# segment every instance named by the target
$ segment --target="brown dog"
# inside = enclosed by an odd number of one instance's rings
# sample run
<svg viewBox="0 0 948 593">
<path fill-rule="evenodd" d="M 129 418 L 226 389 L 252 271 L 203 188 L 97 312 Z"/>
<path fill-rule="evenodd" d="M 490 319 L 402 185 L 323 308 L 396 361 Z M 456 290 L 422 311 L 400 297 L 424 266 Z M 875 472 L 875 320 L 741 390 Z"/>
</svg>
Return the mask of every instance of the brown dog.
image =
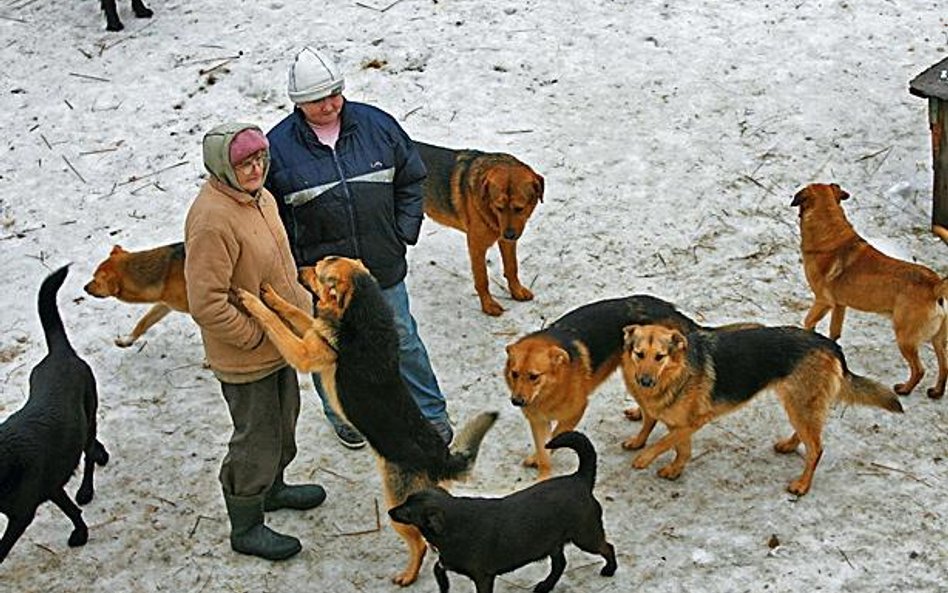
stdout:
<svg viewBox="0 0 948 593">
<path fill-rule="evenodd" d="M 891 317 L 898 346 L 910 369 L 910 376 L 906 382 L 895 385 L 894 390 L 901 395 L 907 395 L 916 387 L 924 373 L 918 351 L 922 341 L 931 341 L 938 363 L 938 377 L 934 386 L 928 389 L 928 397 L 935 399 L 943 396 L 948 376 L 948 310 L 948 283 L 927 267 L 889 257 L 871 246 L 857 234 L 846 218 L 840 203 L 850 196 L 836 184 L 812 184 L 799 191 L 792 200 L 792 206 L 799 206 L 802 254 L 806 277 L 814 296 L 814 302 L 804 320 L 804 327 L 811 330 L 832 309 L 829 337 L 834 340 L 840 338 L 846 307 L 883 314 Z"/>
<path fill-rule="evenodd" d="M 112 297 L 127 303 L 155 303 L 138 322 L 129 335 L 116 338 L 115 344 L 121 347 L 129 347 L 153 325 L 173 310 L 187 313 L 189 311 L 184 273 L 185 250 L 183 243 L 175 243 L 140 252 L 128 252 L 118 245 L 114 246 L 108 258 L 99 264 L 93 275 L 93 279 L 84 286 L 84 290 L 90 295 L 101 298 Z"/>
<path fill-rule="evenodd" d="M 450 450 L 434 428 L 424 417 L 402 380 L 398 365 L 398 337 L 393 316 L 376 281 L 360 261 L 331 256 L 300 270 L 300 281 L 317 297 L 316 317 L 289 304 L 266 286 L 261 289 L 262 301 L 245 290 L 236 291 L 236 301 L 263 326 L 269 338 L 292 367 L 304 372 L 318 372 L 335 409 L 365 436 L 378 458 L 385 499 L 389 509 L 399 505 L 412 493 L 463 478 L 473 467 L 483 437 L 496 420 L 496 412 L 482 413 L 469 420 L 457 435 Z M 416 581 L 426 550 L 425 541 L 416 527 L 393 522 L 393 526 L 406 543 L 410 554 L 407 566 L 393 580 L 403 587 Z"/>
<path fill-rule="evenodd" d="M 545 446 L 550 438 L 575 428 L 584 414 L 590 394 L 618 367 L 623 341 L 622 328 L 628 324 L 664 321 L 690 332 L 700 326 L 676 310 L 672 304 L 648 295 L 636 295 L 629 297 L 603 300 L 588 304 L 569 312 L 544 329 L 527 335 L 508 345 L 505 378 L 511 393 L 511 403 L 520 408 L 529 423 L 534 443 L 534 452 L 523 461 L 524 465 L 538 468 L 538 478 L 542 480 L 550 476 L 550 455 Z M 625 412 L 630 419 L 639 419 L 638 410 Z"/>
<path fill-rule="evenodd" d="M 544 178 L 513 156 L 505 153 L 487 153 L 475 150 L 456 150 L 415 142 L 428 173 L 424 188 L 424 209 L 426 214 L 438 222 L 466 233 L 469 256 L 476 290 L 483 312 L 493 316 L 499 316 L 505 309 L 490 295 L 486 259 L 487 250 L 498 241 L 505 276 L 512 297 L 519 301 L 531 300 L 534 294 L 519 281 L 516 248 L 528 220 L 537 204 L 543 200 Z"/>
<path fill-rule="evenodd" d="M 822 429 L 830 407 L 835 401 L 879 407 L 894 412 L 903 412 L 898 397 L 883 385 L 850 372 L 839 345 L 820 334 L 796 327 L 763 327 L 714 332 L 699 330 L 687 333 L 662 325 L 630 325 L 624 329 L 622 372 L 627 388 L 642 409 L 643 423 L 640 433 L 622 443 L 625 449 L 638 449 L 644 446 L 658 419 L 668 426 L 668 434 L 639 453 L 632 462 L 635 468 L 644 469 L 663 453 L 674 448 L 676 458 L 657 472 L 662 478 L 677 479 L 691 456 L 691 437 L 697 430 L 717 417 L 736 409 L 769 387 L 776 391 L 795 433 L 774 445 L 778 453 L 793 453 L 802 441 L 806 450 L 804 472 L 787 487 L 792 494 L 807 494 L 822 453 Z"/>
</svg>

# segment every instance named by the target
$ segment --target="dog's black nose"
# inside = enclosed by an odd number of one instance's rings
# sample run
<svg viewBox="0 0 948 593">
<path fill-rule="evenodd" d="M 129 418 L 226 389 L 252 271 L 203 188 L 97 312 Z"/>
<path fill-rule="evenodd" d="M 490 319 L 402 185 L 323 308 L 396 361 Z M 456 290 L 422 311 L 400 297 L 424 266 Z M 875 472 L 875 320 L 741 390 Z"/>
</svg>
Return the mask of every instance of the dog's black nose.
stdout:
<svg viewBox="0 0 948 593">
<path fill-rule="evenodd" d="M 638 377 L 638 382 L 642 387 L 650 388 L 654 386 L 655 382 L 654 378 L 649 375 L 643 375 Z"/>
<path fill-rule="evenodd" d="M 517 235 L 516 231 L 512 228 L 508 228 L 504 230 L 503 236 L 505 240 L 513 240 L 517 239 Z"/>
<path fill-rule="evenodd" d="M 526 403 L 524 399 L 519 397 L 511 397 L 511 402 L 514 406 L 518 407 L 522 407 L 526 405 Z"/>
</svg>

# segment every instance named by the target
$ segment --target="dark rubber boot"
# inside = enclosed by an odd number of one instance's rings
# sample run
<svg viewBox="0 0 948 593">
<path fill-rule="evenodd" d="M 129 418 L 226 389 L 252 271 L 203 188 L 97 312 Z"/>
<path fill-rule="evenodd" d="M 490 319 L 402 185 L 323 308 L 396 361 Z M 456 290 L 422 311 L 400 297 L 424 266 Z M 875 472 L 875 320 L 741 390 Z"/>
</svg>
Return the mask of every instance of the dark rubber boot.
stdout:
<svg viewBox="0 0 948 593">
<path fill-rule="evenodd" d="M 301 544 L 297 538 L 277 533 L 264 525 L 264 495 L 244 497 L 224 495 L 231 526 L 230 542 L 233 550 L 239 553 L 251 555 L 274 561 L 290 558 L 301 550 Z"/>
<path fill-rule="evenodd" d="M 264 510 L 268 512 L 283 509 L 308 510 L 319 506 L 326 499 L 326 491 L 319 485 L 314 484 L 294 485 L 285 484 L 283 477 L 279 476 L 265 497 Z"/>
</svg>

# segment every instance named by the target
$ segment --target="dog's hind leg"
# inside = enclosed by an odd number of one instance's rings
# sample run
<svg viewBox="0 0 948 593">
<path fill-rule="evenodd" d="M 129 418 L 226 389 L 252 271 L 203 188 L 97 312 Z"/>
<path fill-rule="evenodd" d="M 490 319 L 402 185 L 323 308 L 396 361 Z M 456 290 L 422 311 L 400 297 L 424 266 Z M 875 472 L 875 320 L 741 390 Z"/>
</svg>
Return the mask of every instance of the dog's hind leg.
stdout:
<svg viewBox="0 0 948 593">
<path fill-rule="evenodd" d="M 64 489 L 61 488 L 51 496 L 50 500 L 67 515 L 74 525 L 74 529 L 69 538 L 68 543 L 70 547 L 76 547 L 85 545 L 88 539 L 88 528 L 81 516 L 81 511 L 77 505 L 70 500 Z"/>
<path fill-rule="evenodd" d="M 473 579 L 476 587 L 476 593 L 493 593 L 495 576 L 493 575 L 481 575 Z"/>
<path fill-rule="evenodd" d="M 137 18 L 149 18 L 153 15 L 153 11 L 145 6 L 142 0 L 132 0 L 132 8 L 134 13 Z"/>
<path fill-rule="evenodd" d="M 34 507 L 27 512 L 8 515 L 8 522 L 2 538 L 0 538 L 0 564 L 6 558 L 14 545 L 23 534 L 32 521 L 35 515 L 36 508 Z"/>
<path fill-rule="evenodd" d="M 909 365 L 910 369 L 910 376 L 906 382 L 897 384 L 893 386 L 894 391 L 899 395 L 908 395 L 915 388 L 922 378 L 924 374 L 924 369 L 921 363 L 918 350 L 918 343 L 913 341 L 911 338 L 906 339 L 896 334 L 899 349 L 903 357 Z"/>
<path fill-rule="evenodd" d="M 438 585 L 440 593 L 448 593 L 450 585 L 446 570 L 439 559 L 435 564 L 433 570 L 434 576 Z"/>
<path fill-rule="evenodd" d="M 101 0 L 101 8 L 106 12 L 107 26 L 107 31 L 121 31 L 124 27 L 118 16 L 116 6 L 115 0 Z"/>
<path fill-rule="evenodd" d="M 606 560 L 606 565 L 600 570 L 600 575 L 609 577 L 614 575 L 617 569 L 617 563 L 615 553 L 614 546 L 606 540 L 604 531 L 601 521 L 599 517 L 598 523 L 588 534 L 584 533 L 579 537 L 573 539 L 573 543 L 583 551 L 592 554 L 597 554 L 601 556 Z"/>
<path fill-rule="evenodd" d="M 140 319 L 128 336 L 119 337 L 115 339 L 115 344 L 120 347 L 129 347 L 152 326 L 165 317 L 171 310 L 168 306 L 162 303 L 157 303 L 151 307 L 147 313 Z"/>
<path fill-rule="evenodd" d="M 85 450 L 84 457 L 84 466 L 82 482 L 76 494 L 76 500 L 80 505 L 84 505 L 90 502 L 94 495 L 94 486 L 93 482 L 95 465 L 104 466 L 108 461 L 109 457 L 108 453 L 102 444 L 97 440 L 93 440 L 92 445 Z"/>
<path fill-rule="evenodd" d="M 533 589 L 535 593 L 549 593 L 561 577 L 566 565 L 566 561 L 562 543 L 550 554 L 551 562 L 551 570 L 548 576 L 542 581 L 537 584 Z"/>
<path fill-rule="evenodd" d="M 943 319 L 942 324 L 935 336 L 931 339 L 931 343 L 935 351 L 938 367 L 938 377 L 935 386 L 928 389 L 927 394 L 930 399 L 940 399 L 944 394 L 948 377 L 948 320 Z"/>
<path fill-rule="evenodd" d="M 805 449 L 804 470 L 800 476 L 789 484 L 787 490 L 791 493 L 801 497 L 809 491 L 816 468 L 822 455 L 822 430 L 830 405 L 836 398 L 832 395 L 840 389 L 840 377 L 814 365 L 809 364 L 801 368 L 775 388 L 785 409 L 790 423 L 795 431 L 791 437 L 778 443 L 774 448 L 779 452 L 787 453 L 795 450 L 797 444 L 803 442 Z"/>
<path fill-rule="evenodd" d="M 393 582 L 401 586 L 408 586 L 415 582 L 418 576 L 426 551 L 426 544 L 420 532 L 416 527 L 409 525 L 397 523 L 393 521 L 391 523 L 396 532 L 404 539 L 409 551 L 409 560 L 404 570 L 393 578 Z"/>
</svg>

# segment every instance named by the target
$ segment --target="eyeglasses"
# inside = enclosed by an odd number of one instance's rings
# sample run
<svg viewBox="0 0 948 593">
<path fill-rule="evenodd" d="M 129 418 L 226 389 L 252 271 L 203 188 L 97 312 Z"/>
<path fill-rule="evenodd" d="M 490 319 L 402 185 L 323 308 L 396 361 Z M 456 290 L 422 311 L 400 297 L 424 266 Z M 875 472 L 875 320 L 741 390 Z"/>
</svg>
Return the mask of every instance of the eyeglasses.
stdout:
<svg viewBox="0 0 948 593">
<path fill-rule="evenodd" d="M 266 168 L 268 157 L 266 151 L 260 151 L 255 154 L 234 165 L 234 169 L 239 172 L 246 175 L 252 173 L 254 167 L 258 166 L 262 169 Z"/>
</svg>

